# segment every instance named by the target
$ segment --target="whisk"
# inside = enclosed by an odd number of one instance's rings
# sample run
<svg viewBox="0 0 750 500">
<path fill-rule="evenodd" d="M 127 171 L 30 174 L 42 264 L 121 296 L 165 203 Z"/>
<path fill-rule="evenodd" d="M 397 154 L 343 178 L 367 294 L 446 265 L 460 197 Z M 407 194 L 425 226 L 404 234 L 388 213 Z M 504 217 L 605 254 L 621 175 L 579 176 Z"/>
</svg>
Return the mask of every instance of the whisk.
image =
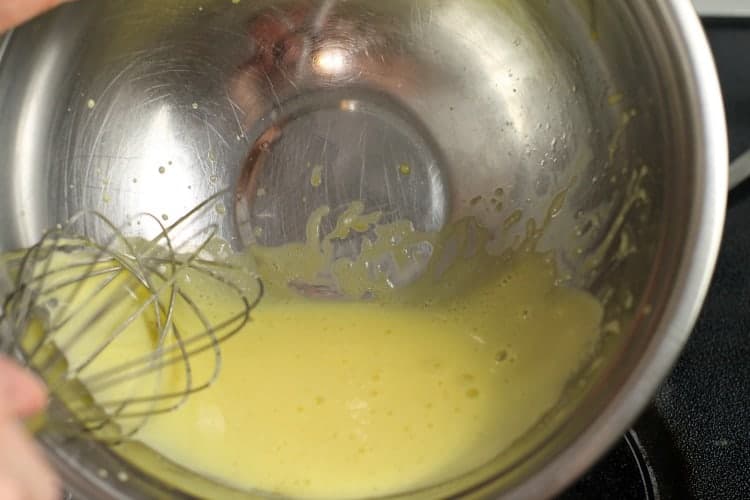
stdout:
<svg viewBox="0 0 750 500">
<path fill-rule="evenodd" d="M 6 257 L 5 264 L 12 282 L 0 316 L 0 347 L 42 376 L 61 411 L 49 411 L 41 425 L 53 431 L 82 435 L 105 441 L 117 441 L 133 437 L 153 416 L 177 410 L 195 393 L 213 385 L 221 369 L 221 343 L 242 330 L 263 295 L 263 285 L 249 264 L 236 256 L 217 257 L 218 224 L 201 224 L 224 193 L 219 193 L 194 208 L 168 228 L 152 214 L 138 214 L 120 228 L 100 213 L 86 210 L 46 233 L 36 245 Z M 159 234 L 149 240 L 126 237 L 128 227 L 143 230 L 148 225 Z M 97 240 L 81 236 L 81 227 L 96 227 Z"/>
</svg>

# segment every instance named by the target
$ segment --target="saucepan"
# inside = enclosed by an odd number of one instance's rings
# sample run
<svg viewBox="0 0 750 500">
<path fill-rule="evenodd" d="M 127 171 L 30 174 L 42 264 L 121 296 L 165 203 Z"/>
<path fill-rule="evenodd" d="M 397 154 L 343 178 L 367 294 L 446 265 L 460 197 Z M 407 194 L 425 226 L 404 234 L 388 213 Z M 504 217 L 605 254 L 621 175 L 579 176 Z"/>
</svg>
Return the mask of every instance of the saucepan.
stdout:
<svg viewBox="0 0 750 500">
<path fill-rule="evenodd" d="M 0 251 L 32 245 L 48 229 L 84 209 L 98 210 L 119 225 L 133 213 L 179 214 L 228 185 L 233 189 L 214 216 L 223 237 L 239 248 L 256 239 L 268 247 L 304 240 L 313 196 L 333 209 L 358 201 L 377 208 L 392 220 L 410 220 L 418 231 L 432 232 L 469 215 L 510 244 L 545 222 L 536 246 L 555 260 L 562 284 L 587 290 L 604 305 L 602 331 L 590 363 L 580 371 L 560 408 L 551 412 L 507 453 L 462 476 L 402 495 L 421 499 L 449 496 L 527 498 L 553 496 L 593 464 L 638 415 L 679 354 L 702 304 L 716 259 L 724 217 L 728 175 L 726 133 L 718 77 L 698 18 L 687 0 L 531 0 L 84 0 L 63 7 L 5 36 L 0 51 Z M 248 494 L 180 469 L 156 478 L 160 458 L 144 453 L 140 462 L 125 461 L 105 445 L 83 439 L 40 434 L 40 439 L 76 498 L 179 497 L 245 498 Z M 278 174 L 292 162 L 303 168 L 324 158 L 333 185 L 321 191 L 321 179 Z M 488 211 L 479 198 L 503 195 Z M 411 159 L 389 171 L 397 156 Z M 554 353 L 539 351 L 554 364 Z"/>
</svg>

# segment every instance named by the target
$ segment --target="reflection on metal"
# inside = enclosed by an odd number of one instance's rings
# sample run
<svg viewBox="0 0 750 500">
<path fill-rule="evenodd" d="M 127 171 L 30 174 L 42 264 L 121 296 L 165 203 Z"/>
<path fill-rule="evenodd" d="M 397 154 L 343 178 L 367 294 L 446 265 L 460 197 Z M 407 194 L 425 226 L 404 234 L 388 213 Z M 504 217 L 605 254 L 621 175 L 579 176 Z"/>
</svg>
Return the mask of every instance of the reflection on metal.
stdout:
<svg viewBox="0 0 750 500">
<path fill-rule="evenodd" d="M 313 55 L 312 62 L 313 67 L 317 73 L 326 76 L 335 76 L 344 74 L 350 68 L 347 52 L 341 48 L 332 47 L 323 49 Z"/>
<path fill-rule="evenodd" d="M 269 127 L 251 135 L 259 137 L 251 148 L 236 188 L 236 225 L 242 245 L 256 241 L 269 247 L 292 241 L 304 241 L 307 222 L 311 213 L 323 205 L 331 208 L 330 214 L 323 220 L 321 230 L 324 235 L 332 230 L 338 217 L 353 202 L 362 202 L 368 212 L 383 211 L 382 224 L 409 219 L 419 231 L 439 231 L 446 223 L 449 212 L 449 202 L 443 161 L 438 148 L 425 128 L 395 102 L 379 94 L 362 90 L 312 92 L 287 102 L 281 110 L 274 109 L 270 116 L 259 121 L 259 128 Z M 404 176 L 404 166 L 408 166 L 409 174 Z"/>
</svg>

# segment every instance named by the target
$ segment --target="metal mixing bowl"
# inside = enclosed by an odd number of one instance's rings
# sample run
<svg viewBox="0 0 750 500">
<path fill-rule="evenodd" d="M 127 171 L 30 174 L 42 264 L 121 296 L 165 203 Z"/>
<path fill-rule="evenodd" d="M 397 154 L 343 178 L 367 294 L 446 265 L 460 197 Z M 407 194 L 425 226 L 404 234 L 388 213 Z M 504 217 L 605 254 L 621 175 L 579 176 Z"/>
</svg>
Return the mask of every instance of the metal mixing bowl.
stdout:
<svg viewBox="0 0 750 500">
<path fill-rule="evenodd" d="M 351 201 L 362 200 L 391 219 L 409 219 L 421 230 L 437 230 L 460 217 L 475 216 L 508 247 L 526 232 L 531 221 L 547 222 L 538 250 L 553 252 L 564 282 L 589 289 L 606 304 L 606 318 L 598 357 L 580 375 L 562 404 L 511 450 L 479 470 L 412 495 L 425 498 L 453 495 L 536 497 L 554 494 L 585 470 L 636 417 L 679 352 L 701 305 L 716 256 L 724 214 L 727 158 L 722 105 L 713 64 L 697 18 L 687 0 L 580 1 L 444 0 L 84 0 L 58 10 L 7 35 L 0 51 L 0 166 L 0 250 L 33 244 L 44 230 L 84 208 L 101 210 L 117 223 L 142 210 L 173 219 L 225 185 L 234 188 L 212 216 L 236 248 L 256 239 L 269 246 L 303 239 L 308 213 L 325 202 L 338 214 Z M 216 499 L 244 496 L 144 454 L 139 467 L 124 462 L 103 445 L 40 435 L 71 489 L 84 498 L 202 494 Z M 308 174 L 299 174 L 309 164 L 322 166 L 322 189 L 312 189 Z M 170 469 L 157 479 L 146 470 Z M 484 205 L 494 196 L 492 211 Z M 98 227 L 86 227 L 94 238 Z"/>
</svg>

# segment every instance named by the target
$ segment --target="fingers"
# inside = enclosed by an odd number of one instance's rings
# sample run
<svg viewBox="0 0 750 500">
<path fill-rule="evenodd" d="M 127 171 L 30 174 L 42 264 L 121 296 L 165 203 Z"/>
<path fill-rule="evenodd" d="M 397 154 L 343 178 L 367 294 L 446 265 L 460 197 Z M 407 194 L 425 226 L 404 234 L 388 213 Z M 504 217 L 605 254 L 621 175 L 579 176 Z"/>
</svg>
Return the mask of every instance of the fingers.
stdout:
<svg viewBox="0 0 750 500">
<path fill-rule="evenodd" d="M 47 396 L 45 387 L 34 375 L 15 364 L 12 360 L 0 356 L 0 420 L 9 417 L 15 418 L 32 416 L 42 410 L 46 406 Z"/>
<path fill-rule="evenodd" d="M 47 463 L 42 452 L 20 423 L 9 419 L 2 419 L 0 423 L 0 499 L 39 500 L 59 500 L 62 489 L 56 476 Z"/>
<path fill-rule="evenodd" d="M 45 407 L 47 397 L 45 388 L 36 377 L 7 358 L 0 355 L 0 500 L 55 500 L 60 498 L 61 489 L 55 474 L 47 463 L 43 454 L 18 419 L 37 413 Z"/>
<path fill-rule="evenodd" d="M 73 0 L 0 0 L 0 32 L 3 32 L 11 28 L 19 25 L 35 16 L 40 14 L 61 4 Z"/>
<path fill-rule="evenodd" d="M 0 499 L 5 500 L 23 500 L 23 494 L 22 490 L 19 486 L 16 481 L 11 478 L 0 475 Z"/>
</svg>

